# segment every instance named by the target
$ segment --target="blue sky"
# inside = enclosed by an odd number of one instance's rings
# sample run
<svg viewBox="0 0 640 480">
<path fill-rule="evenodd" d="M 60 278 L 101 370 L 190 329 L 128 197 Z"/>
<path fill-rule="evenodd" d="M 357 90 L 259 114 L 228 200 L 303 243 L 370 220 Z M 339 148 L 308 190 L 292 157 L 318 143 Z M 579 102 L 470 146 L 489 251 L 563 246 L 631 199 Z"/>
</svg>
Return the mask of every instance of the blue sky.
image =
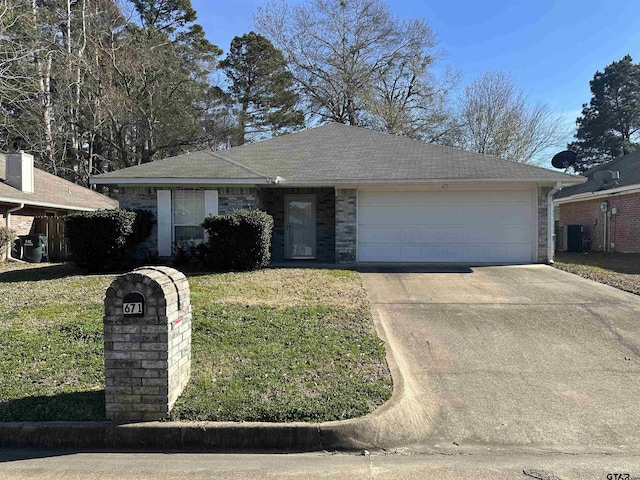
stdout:
<svg viewBox="0 0 640 480">
<path fill-rule="evenodd" d="M 542 102 L 557 113 L 565 115 L 568 128 L 572 129 L 582 105 L 590 100 L 589 82 L 596 71 L 630 53 L 635 62 L 640 62 L 640 0 L 490 0 L 474 1 L 436 0 L 398 0 L 387 2 L 392 12 L 404 18 L 423 17 L 431 26 L 447 56 L 439 62 L 442 67 L 453 67 L 462 74 L 463 85 L 482 73 L 493 70 L 504 70 L 512 75 L 516 83 L 527 95 L 532 102 Z M 233 37 L 250 31 L 253 27 L 251 16 L 262 0 L 191 0 L 210 41 L 216 44 L 226 52 Z"/>
</svg>

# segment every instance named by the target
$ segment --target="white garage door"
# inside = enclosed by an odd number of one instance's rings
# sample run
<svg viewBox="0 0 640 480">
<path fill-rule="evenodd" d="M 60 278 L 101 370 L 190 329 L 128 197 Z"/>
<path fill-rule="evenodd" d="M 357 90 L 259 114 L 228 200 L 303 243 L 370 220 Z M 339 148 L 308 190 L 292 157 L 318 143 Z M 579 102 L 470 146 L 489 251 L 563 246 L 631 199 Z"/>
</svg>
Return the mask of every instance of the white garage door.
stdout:
<svg viewBox="0 0 640 480">
<path fill-rule="evenodd" d="M 365 262 L 529 262 L 534 261 L 534 230 L 535 226 L 534 191 L 491 191 L 375 192 L 358 191 L 358 260 Z"/>
</svg>

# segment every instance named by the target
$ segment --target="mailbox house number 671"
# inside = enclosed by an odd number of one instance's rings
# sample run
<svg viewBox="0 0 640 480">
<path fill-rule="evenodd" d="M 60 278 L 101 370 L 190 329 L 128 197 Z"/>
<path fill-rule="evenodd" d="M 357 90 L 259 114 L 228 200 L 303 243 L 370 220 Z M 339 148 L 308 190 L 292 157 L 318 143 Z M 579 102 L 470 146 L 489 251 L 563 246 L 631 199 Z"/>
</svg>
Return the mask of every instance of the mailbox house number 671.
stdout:
<svg viewBox="0 0 640 480">
<path fill-rule="evenodd" d="M 123 310 L 124 314 L 131 315 L 133 315 L 142 314 L 143 310 L 142 309 L 142 304 L 141 302 L 138 302 L 134 303 L 124 303 L 123 306 Z"/>
<path fill-rule="evenodd" d="M 131 292 L 124 296 L 123 303 L 123 314 L 126 316 L 143 316 L 145 309 L 144 304 L 145 300 L 143 294 L 140 292 Z"/>
</svg>

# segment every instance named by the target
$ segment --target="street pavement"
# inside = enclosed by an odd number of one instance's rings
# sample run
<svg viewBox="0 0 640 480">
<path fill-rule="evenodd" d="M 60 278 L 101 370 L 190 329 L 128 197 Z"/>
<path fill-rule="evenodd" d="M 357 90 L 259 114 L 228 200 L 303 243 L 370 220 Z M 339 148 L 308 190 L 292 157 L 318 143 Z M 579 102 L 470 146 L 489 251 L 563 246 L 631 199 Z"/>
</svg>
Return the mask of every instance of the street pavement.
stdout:
<svg viewBox="0 0 640 480">
<path fill-rule="evenodd" d="M 455 480 L 505 480 L 509 479 L 528 480 L 580 480 L 639 479 L 640 475 L 640 457 L 619 455 L 505 454 L 478 453 L 461 455 L 433 455 L 393 453 L 375 453 L 368 455 L 320 453 L 290 454 L 240 454 L 182 453 L 178 454 L 156 453 L 82 453 L 60 450 L 13 450 L 0 450 L 0 477 L 4 480 L 28 479 L 67 480 L 170 480 L 206 479 L 253 480 L 263 479 L 386 480 L 421 479 Z"/>
</svg>

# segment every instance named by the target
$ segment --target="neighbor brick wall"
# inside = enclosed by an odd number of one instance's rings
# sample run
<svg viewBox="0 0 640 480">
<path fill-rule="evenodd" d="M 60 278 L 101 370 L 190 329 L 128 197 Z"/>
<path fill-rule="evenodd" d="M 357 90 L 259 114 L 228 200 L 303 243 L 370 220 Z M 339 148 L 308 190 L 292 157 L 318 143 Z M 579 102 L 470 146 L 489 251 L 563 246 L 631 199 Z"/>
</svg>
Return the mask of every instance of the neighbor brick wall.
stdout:
<svg viewBox="0 0 640 480">
<path fill-rule="evenodd" d="M 549 259 L 548 258 L 547 246 L 548 242 L 548 200 L 547 196 L 553 187 L 538 187 L 537 191 L 538 233 L 537 249 L 538 263 L 547 263 Z"/>
<path fill-rule="evenodd" d="M 356 263 L 357 241 L 357 190 L 353 189 L 336 189 L 335 194 L 335 239 L 336 263 Z"/>
<path fill-rule="evenodd" d="M 561 204 L 559 206 L 559 222 L 561 226 L 577 224 L 584 226 L 584 238 L 591 239 L 590 249 L 594 251 L 601 251 L 605 250 L 604 239 L 604 215 L 601 209 L 602 202 L 607 201 L 609 205 L 609 213 L 614 206 L 618 209 L 618 214 L 609 216 L 610 226 L 610 236 L 609 241 L 615 245 L 610 251 L 629 253 L 640 253 L 640 193 L 616 195 L 584 201 Z"/>
<path fill-rule="evenodd" d="M 69 211 L 61 210 L 27 207 L 11 214 L 11 229 L 15 231 L 19 235 L 25 235 L 37 233 L 45 233 L 43 232 L 34 232 L 34 217 L 39 216 L 45 216 L 45 212 L 50 211 L 55 212 L 57 216 L 66 215 Z M 2 213 L 2 226 L 6 226 L 6 213 Z"/>
<path fill-rule="evenodd" d="M 19 235 L 26 235 L 30 234 L 33 227 L 34 217 L 36 215 L 20 214 L 12 213 L 10 223 L 12 231 L 13 230 Z M 21 213 L 25 213 L 24 211 L 20 211 Z"/>
<path fill-rule="evenodd" d="M 332 187 L 327 188 L 266 188 L 260 189 L 258 195 L 259 199 L 258 206 L 274 218 L 274 226 L 272 242 L 272 262 L 280 262 L 285 260 L 284 220 L 285 214 L 285 195 L 294 194 L 315 195 L 316 201 L 316 263 L 335 263 L 335 193 Z"/>
</svg>

